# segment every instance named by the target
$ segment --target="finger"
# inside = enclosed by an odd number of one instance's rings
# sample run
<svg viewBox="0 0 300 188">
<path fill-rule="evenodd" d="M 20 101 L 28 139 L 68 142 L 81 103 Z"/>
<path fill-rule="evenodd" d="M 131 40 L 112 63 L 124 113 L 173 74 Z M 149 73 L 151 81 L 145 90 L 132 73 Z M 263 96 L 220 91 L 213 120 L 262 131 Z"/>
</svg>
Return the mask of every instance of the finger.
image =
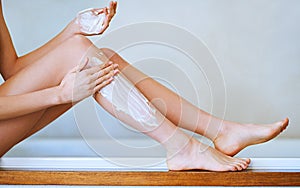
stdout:
<svg viewBox="0 0 300 188">
<path fill-rule="evenodd" d="M 114 4 L 114 11 L 116 12 L 118 5 L 118 3 L 116 1 Z"/>
<path fill-rule="evenodd" d="M 106 75 L 96 79 L 94 82 L 95 86 L 100 84 L 105 81 L 110 79 L 113 78 L 113 71 L 110 72 L 110 73 Z"/>
<path fill-rule="evenodd" d="M 105 8 L 105 12 L 106 16 L 105 20 L 102 25 L 103 25 L 101 32 L 100 30 L 100 34 L 101 34 L 108 28 L 110 23 L 112 19 L 115 14 L 114 6 L 112 5 L 110 5 L 109 9 L 107 8 Z"/>
<path fill-rule="evenodd" d="M 92 10 L 95 15 L 98 15 L 104 13 L 104 9 L 102 8 L 96 8 Z"/>
<path fill-rule="evenodd" d="M 110 83 L 114 80 L 114 75 L 119 71 L 115 70 L 113 71 L 111 71 L 110 74 L 108 74 L 102 77 L 98 78 L 95 82 L 95 87 L 94 85 L 95 91 L 99 91 L 100 89 Z"/>
<path fill-rule="evenodd" d="M 98 77 L 102 76 L 109 73 L 110 71 L 114 70 L 116 66 L 114 65 L 110 65 L 104 68 L 102 68 L 99 66 L 93 67 L 87 70 L 86 69 L 86 74 L 89 75 L 96 75 Z"/>
<path fill-rule="evenodd" d="M 105 68 L 113 64 L 113 62 L 108 60 L 105 56 L 102 56 L 100 61 L 96 60 L 95 60 L 93 65 L 90 67 L 96 66 L 100 66 L 101 69 Z"/>
<path fill-rule="evenodd" d="M 101 84 L 101 82 L 102 82 L 109 79 L 114 78 L 114 77 L 118 72 L 118 70 L 113 70 L 111 71 L 105 75 L 104 75 L 100 77 L 96 78 L 96 80 L 94 81 L 96 85 Z"/>
<path fill-rule="evenodd" d="M 110 73 L 105 76 L 108 80 L 109 77 L 113 77 L 118 74 L 119 74 L 119 70 L 112 70 Z"/>
<path fill-rule="evenodd" d="M 95 74 L 90 76 L 88 80 L 88 84 L 93 85 L 94 85 L 94 86 L 99 84 L 99 82 L 103 81 L 111 77 L 113 77 L 113 73 L 110 73 L 113 71 L 111 71 L 105 74 L 101 73 Z M 101 75 L 101 76 L 98 75 L 102 74 Z"/>
<path fill-rule="evenodd" d="M 111 1 L 108 9 L 107 7 L 103 9 L 104 13 L 105 13 L 106 17 L 105 21 L 103 22 L 101 32 L 100 30 L 99 34 L 103 34 L 109 26 L 110 23 L 116 12 L 117 4 L 117 2 Z"/>
<path fill-rule="evenodd" d="M 86 68 L 87 63 L 88 65 L 89 59 L 87 58 L 84 63 L 78 65 L 69 71 L 69 73 L 71 73 L 80 72 L 85 66 Z"/>
<path fill-rule="evenodd" d="M 88 71 L 84 73 L 87 77 L 87 80 L 88 84 L 95 82 L 98 78 L 104 77 L 106 75 L 110 74 L 111 71 L 113 71 L 113 66 L 112 68 L 111 66 L 106 68 L 102 70 L 97 69 L 99 70 L 96 69 L 96 68 L 88 70 Z"/>
<path fill-rule="evenodd" d="M 108 8 L 106 8 L 106 19 L 109 23 L 110 22 L 112 17 L 111 13 L 113 13 L 113 8 L 112 10 L 111 6 Z"/>
<path fill-rule="evenodd" d="M 113 62 L 111 61 L 109 61 L 100 65 L 101 69 L 103 69 L 111 65 L 113 65 Z"/>
<path fill-rule="evenodd" d="M 100 66 L 92 66 L 94 67 L 90 67 L 90 68 L 83 71 L 82 71 L 85 75 L 89 76 L 87 75 L 91 75 L 101 72 L 101 70 L 102 70 Z"/>
<path fill-rule="evenodd" d="M 113 2 L 112 5 L 111 9 L 110 10 L 111 15 L 114 16 L 116 12 L 117 6 L 117 2 Z"/>
<path fill-rule="evenodd" d="M 94 89 L 94 94 L 99 91 L 104 87 L 110 84 L 113 80 L 113 78 L 106 80 L 102 82 L 100 83 L 102 84 L 97 85 Z"/>
<path fill-rule="evenodd" d="M 89 61 L 89 58 L 86 58 L 84 63 L 83 63 L 79 65 L 78 66 L 78 70 L 77 71 L 79 72 L 83 70 L 87 65 Z"/>
<path fill-rule="evenodd" d="M 93 66 L 88 69 L 86 69 L 86 73 L 90 74 L 94 74 L 101 71 L 102 70 L 108 67 L 113 66 L 114 66 L 113 63 L 114 62 L 108 61 L 110 62 L 102 63 L 103 64 Z"/>
<path fill-rule="evenodd" d="M 108 19 L 110 19 L 109 16 L 106 16 L 106 17 L 103 23 L 102 28 L 100 32 L 101 35 L 109 26 L 109 24 L 110 20 Z"/>
<path fill-rule="evenodd" d="M 114 72 L 114 76 L 119 74 L 120 72 L 117 68 Z"/>
<path fill-rule="evenodd" d="M 106 24 L 104 24 L 100 32 L 99 33 L 99 34 L 103 34 L 106 30 L 108 27 L 108 25 Z"/>
<path fill-rule="evenodd" d="M 106 68 L 107 69 L 109 70 L 102 69 L 104 70 L 104 75 L 107 74 L 112 71 L 116 71 L 119 72 L 118 68 L 117 70 L 118 66 L 117 64 L 114 64 Z M 109 72 L 106 71 L 110 70 L 109 71 Z"/>
<path fill-rule="evenodd" d="M 109 14 L 108 9 L 106 6 L 104 9 L 103 7 L 103 12 L 106 16 L 107 15 Z"/>
<path fill-rule="evenodd" d="M 102 69 L 99 73 L 95 74 L 99 77 L 97 78 L 101 77 L 106 76 L 104 75 L 110 74 L 111 71 L 114 71 L 115 67 L 114 69 L 114 65 L 112 65 L 104 69 Z"/>
<path fill-rule="evenodd" d="M 108 74 L 102 77 L 98 78 L 92 82 L 90 83 L 89 84 L 91 89 L 93 89 L 104 82 L 108 80 L 112 80 L 114 79 L 113 74 L 113 73 L 109 74 Z"/>
<path fill-rule="evenodd" d="M 114 5 L 112 4 L 109 9 L 109 19 L 111 20 L 115 14 L 115 12 Z"/>
<path fill-rule="evenodd" d="M 103 28 L 106 27 L 108 27 L 110 21 L 109 18 L 110 20 L 109 16 L 106 16 L 106 17 L 103 23 Z"/>
<path fill-rule="evenodd" d="M 110 14 L 114 12 L 114 3 L 115 2 L 111 1 L 109 7 L 109 12 Z"/>
</svg>

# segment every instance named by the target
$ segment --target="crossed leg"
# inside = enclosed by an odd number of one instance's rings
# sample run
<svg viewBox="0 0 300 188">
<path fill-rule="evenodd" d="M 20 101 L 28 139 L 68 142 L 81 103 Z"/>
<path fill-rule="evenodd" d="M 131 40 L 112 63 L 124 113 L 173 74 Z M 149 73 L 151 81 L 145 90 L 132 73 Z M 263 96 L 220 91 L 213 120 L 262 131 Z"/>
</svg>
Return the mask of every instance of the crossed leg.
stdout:
<svg viewBox="0 0 300 188">
<path fill-rule="evenodd" d="M 122 71 L 127 77 L 152 103 L 163 114 L 174 124 L 202 135 L 210 139 L 214 142 L 216 149 L 227 155 L 233 156 L 246 147 L 250 145 L 262 143 L 267 141 L 275 137 L 287 127 L 289 121 L 288 118 L 272 124 L 261 125 L 253 124 L 241 124 L 220 119 L 196 107 L 172 91 L 157 82 L 129 64 L 115 52 L 109 49 L 102 49 L 103 53 L 115 63 L 117 63 Z"/>
<path fill-rule="evenodd" d="M 189 138 L 166 118 L 165 118 L 157 111 L 156 117 L 162 120 L 162 124 L 159 128 L 152 130 L 145 129 L 137 124 L 125 115 L 119 114 L 118 116 L 122 121 L 127 122 L 139 130 L 143 131 L 150 136 L 163 144 L 168 149 L 168 156 L 173 156 L 168 161 L 169 167 L 174 170 L 195 169 L 201 169 L 221 171 L 236 170 L 240 170 L 245 169 L 248 165 L 249 161 L 245 160 L 232 158 L 221 153 L 194 140 Z M 66 73 L 80 62 L 86 51 L 91 45 L 90 41 L 82 37 L 76 37 L 70 39 L 33 63 L 24 68 L 9 79 L 4 84 L 0 86 L 0 95 L 5 96 L 19 94 L 47 88 L 53 86 L 58 85 Z M 17 143 L 45 126 L 69 108 L 72 105 L 65 105 L 63 106 L 57 106 L 17 118 L 3 121 L 0 122 L 0 155 L 2 155 Z M 114 107 L 98 93 L 95 98 L 104 108 L 112 113 Z M 41 72 L 41 70 L 47 70 L 47 73 Z M 32 75 L 36 78 L 33 82 Z"/>
<path fill-rule="evenodd" d="M 250 162 L 250 159 L 239 159 L 230 157 L 186 135 L 157 109 L 149 102 L 147 107 L 151 107 L 155 112 L 154 116 L 158 121 L 157 127 L 152 127 L 153 121 L 140 123 L 138 115 L 129 115 L 121 110 L 120 103 L 113 104 L 99 93 L 98 92 L 95 96 L 96 101 L 107 111 L 117 118 L 154 139 L 163 145 L 167 151 L 167 161 L 169 169 L 174 170 L 179 170 L 198 169 L 218 171 L 233 171 L 246 169 Z M 124 86 L 120 83 L 115 86 L 120 89 L 112 90 L 117 93 L 128 92 L 121 94 L 123 100 L 127 98 L 126 103 L 130 103 L 131 99 L 136 102 L 136 98 L 130 98 L 132 89 L 126 90 Z M 94 46 L 90 51 L 91 54 L 105 54 L 106 49 L 98 49 Z M 151 110 L 145 110 L 145 108 L 139 108 L 139 102 L 135 103 L 131 105 L 140 110 L 140 114 L 146 114 L 153 111 Z M 151 119 L 147 114 L 146 116 L 145 116 L 147 120 Z M 104 60 L 109 58 L 104 55 Z M 123 72 L 125 75 L 121 75 L 125 77 L 127 72 Z M 130 104 L 128 108 L 130 111 Z"/>
<path fill-rule="evenodd" d="M 128 115 L 124 113 L 117 110 L 116 106 L 114 106 L 104 97 L 100 94 L 97 94 L 95 98 L 98 103 L 110 113 L 117 118 L 154 139 L 163 145 L 167 151 L 167 162 L 169 170 L 184 170 L 197 169 L 217 171 L 234 171 L 246 169 L 250 163 L 249 159 L 243 159 L 233 158 L 226 155 L 186 135 L 182 131 L 166 118 L 158 111 L 156 112 L 155 116 L 160 122 L 159 126 L 154 128 L 146 124 L 142 125 L 134 119 Z"/>
<path fill-rule="evenodd" d="M 24 67 L 0 86 L 0 95 L 5 96 L 21 94 L 43 89 L 59 85 L 62 79 L 68 71 L 79 64 L 86 51 L 91 45 L 90 41 L 84 37 L 80 36 L 74 36 L 58 46 L 47 54 L 37 59 L 33 62 L 24 62 L 28 65 Z M 65 105 L 55 106 L 47 109 L 17 118 L 0 121 L 0 156 L 3 155 L 16 144 L 41 129 L 47 125 L 66 111 L 73 105 L 67 104 Z"/>
</svg>

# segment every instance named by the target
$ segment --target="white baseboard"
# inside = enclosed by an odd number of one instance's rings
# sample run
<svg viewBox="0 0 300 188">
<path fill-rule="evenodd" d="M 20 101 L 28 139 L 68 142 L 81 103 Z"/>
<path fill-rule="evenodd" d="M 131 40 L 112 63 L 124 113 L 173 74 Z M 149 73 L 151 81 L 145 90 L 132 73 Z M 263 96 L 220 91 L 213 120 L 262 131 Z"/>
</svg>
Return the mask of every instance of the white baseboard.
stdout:
<svg viewBox="0 0 300 188">
<path fill-rule="evenodd" d="M 0 170 L 32 170 L 55 171 L 169 171 L 165 162 L 165 158 L 101 158 L 97 157 L 91 158 L 48 158 L 50 157 L 42 158 L 11 158 L 7 157 L 0 160 Z M 248 169 L 257 170 L 275 170 L 296 171 L 300 171 L 300 158 L 252 158 L 251 163 Z"/>
<path fill-rule="evenodd" d="M 148 140 L 126 139 L 118 140 L 118 147 L 115 147 L 116 145 L 114 141 L 110 140 L 97 140 L 98 144 L 98 154 L 82 139 L 30 139 L 24 141 L 15 147 L 4 156 L 7 157 L 96 157 L 100 155 L 106 157 L 165 157 L 165 150 L 156 142 L 152 140 Z M 269 142 L 262 144 L 248 147 L 237 155 L 239 157 L 262 158 L 300 158 L 300 139 L 276 139 Z M 157 147 L 151 147 L 155 145 Z M 126 149 L 130 148 L 130 150 Z"/>
</svg>

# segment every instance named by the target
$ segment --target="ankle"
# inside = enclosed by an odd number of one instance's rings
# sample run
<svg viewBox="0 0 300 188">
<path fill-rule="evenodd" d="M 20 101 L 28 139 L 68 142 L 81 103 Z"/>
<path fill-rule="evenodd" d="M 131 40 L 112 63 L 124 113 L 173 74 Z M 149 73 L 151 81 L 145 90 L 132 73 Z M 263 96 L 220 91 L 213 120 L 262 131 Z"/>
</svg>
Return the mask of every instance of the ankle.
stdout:
<svg viewBox="0 0 300 188">
<path fill-rule="evenodd" d="M 167 163 L 169 170 L 177 170 L 188 169 L 194 167 L 187 161 L 192 161 L 194 160 L 194 156 L 192 153 L 195 144 L 194 143 L 193 139 L 191 139 L 186 145 L 179 149 L 175 150 L 172 148 L 167 150 Z"/>
<path fill-rule="evenodd" d="M 198 131 L 196 132 L 206 137 L 214 142 L 217 138 L 223 135 L 226 135 L 230 130 L 230 122 L 220 119 L 215 118 L 213 119 L 212 119 L 208 122 L 206 122 L 206 129 L 201 131 L 203 132 L 202 133 Z"/>
<path fill-rule="evenodd" d="M 238 125 L 237 123 L 226 121 L 224 119 L 220 125 L 219 130 L 218 128 L 217 134 L 215 138 L 217 138 L 224 135 L 228 135 L 234 128 L 234 127 Z"/>
<path fill-rule="evenodd" d="M 185 156 L 189 155 L 194 145 L 195 140 L 194 142 L 193 138 L 191 139 L 190 139 L 183 144 L 179 147 L 170 147 L 166 148 L 167 152 L 167 158 L 168 160 L 174 157 L 179 156 Z"/>
</svg>

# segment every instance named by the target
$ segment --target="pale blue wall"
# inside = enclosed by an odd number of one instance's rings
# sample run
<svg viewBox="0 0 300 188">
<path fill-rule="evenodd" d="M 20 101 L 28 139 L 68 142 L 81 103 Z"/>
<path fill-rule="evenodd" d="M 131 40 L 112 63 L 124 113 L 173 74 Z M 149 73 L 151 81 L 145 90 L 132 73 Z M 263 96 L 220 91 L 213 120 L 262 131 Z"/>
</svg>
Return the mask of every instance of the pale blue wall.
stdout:
<svg viewBox="0 0 300 188">
<path fill-rule="evenodd" d="M 205 41 L 217 59 L 225 78 L 227 93 L 227 102 L 226 119 L 243 122 L 249 122 L 268 123 L 289 116 L 292 123 L 283 136 L 288 137 L 300 137 L 300 118 L 299 114 L 300 110 L 300 35 L 300 1 L 294 0 L 247 0 L 242 1 L 238 0 L 223 1 L 211 0 L 195 0 L 181 1 L 167 0 L 163 1 L 155 0 L 140 1 L 136 0 L 119 1 L 118 13 L 110 27 L 108 33 L 122 26 L 133 23 L 149 21 L 158 21 L 173 24 L 183 28 Z M 63 28 L 80 10 L 90 7 L 104 7 L 108 1 L 96 0 L 4 0 L 3 5 L 5 16 L 17 50 L 20 55 L 29 52 L 46 42 Z M 72 112 L 70 112 L 37 135 L 39 137 L 79 137 Z M 134 60 L 146 53 L 141 50 L 138 54 L 133 51 L 122 54 L 129 60 Z M 209 109 L 210 103 L 206 101 L 209 91 L 201 91 L 203 95 L 200 107 Z M 118 128 L 112 128 L 113 134 L 126 137 L 130 135 Z M 109 125 L 116 124 L 111 120 L 107 120 Z M 154 53 L 160 49 L 152 48 Z"/>
</svg>

